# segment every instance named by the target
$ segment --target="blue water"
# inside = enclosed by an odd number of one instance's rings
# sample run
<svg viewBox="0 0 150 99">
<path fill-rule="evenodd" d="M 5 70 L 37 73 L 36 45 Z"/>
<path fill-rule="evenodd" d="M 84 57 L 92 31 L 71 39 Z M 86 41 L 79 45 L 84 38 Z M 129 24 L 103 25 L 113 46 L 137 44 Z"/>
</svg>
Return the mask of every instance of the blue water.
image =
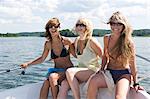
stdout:
<svg viewBox="0 0 150 99">
<path fill-rule="evenodd" d="M 49 67 L 53 67 L 53 62 L 49 61 L 50 57 L 48 56 L 45 62 L 41 64 L 32 66 L 26 69 L 25 71 L 25 75 L 20 75 L 22 69 L 18 69 L 7 73 L 1 73 L 7 70 L 5 69 L 11 69 L 18 68 L 21 63 L 34 59 L 42 54 L 45 38 L 39 37 L 16 37 L 14 38 L 0 38 L 0 91 L 1 91 L 19 86 L 21 86 L 30 83 L 35 83 L 44 80 L 47 70 Z M 134 39 L 136 46 L 136 50 L 137 54 L 142 56 L 148 59 L 150 59 L 150 37 L 135 37 Z M 147 74 L 149 77 L 150 73 L 150 63 L 142 59 L 137 57 L 137 64 L 139 75 L 140 77 Z M 146 78 L 148 79 L 145 79 L 140 82 L 142 86 L 144 86 L 145 89 L 150 92 L 150 78 Z M 101 37 L 99 37 L 97 38 L 101 45 L 103 46 L 103 38 Z M 78 62 L 72 57 L 71 59 L 75 65 Z M 70 38 L 73 40 L 74 40 L 74 38 Z"/>
</svg>

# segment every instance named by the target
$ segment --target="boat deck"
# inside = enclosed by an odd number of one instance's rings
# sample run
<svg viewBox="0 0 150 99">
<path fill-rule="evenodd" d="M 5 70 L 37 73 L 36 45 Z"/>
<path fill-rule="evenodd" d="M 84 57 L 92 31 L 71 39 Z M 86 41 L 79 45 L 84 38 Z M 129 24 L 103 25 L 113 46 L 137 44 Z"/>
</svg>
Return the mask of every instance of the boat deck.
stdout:
<svg viewBox="0 0 150 99">
<path fill-rule="evenodd" d="M 73 96 L 68 95 L 67 99 L 74 99 Z M 53 99 L 52 96 L 49 96 L 48 99 Z M 83 99 L 83 98 L 82 97 L 82 99 Z"/>
<path fill-rule="evenodd" d="M 0 92 L 0 99 L 39 99 L 40 91 L 40 90 L 42 86 L 43 82 L 39 82 L 41 83 L 36 83 L 23 86 L 15 88 L 10 89 L 2 92 Z M 127 99 L 150 99 L 150 95 L 145 91 L 140 91 L 140 89 L 137 93 L 133 88 L 131 88 L 127 97 Z M 113 92 L 112 94 L 107 88 L 103 88 L 99 90 L 100 92 L 98 94 L 98 99 L 114 99 L 115 89 L 111 92 Z M 85 90 L 82 89 L 84 89 L 83 87 L 85 86 L 81 85 L 80 88 L 81 88 L 80 93 L 81 91 L 81 99 L 86 99 Z M 74 99 L 71 91 L 69 91 L 67 99 Z M 51 92 L 49 92 L 49 94 L 48 99 L 52 99 Z"/>
</svg>

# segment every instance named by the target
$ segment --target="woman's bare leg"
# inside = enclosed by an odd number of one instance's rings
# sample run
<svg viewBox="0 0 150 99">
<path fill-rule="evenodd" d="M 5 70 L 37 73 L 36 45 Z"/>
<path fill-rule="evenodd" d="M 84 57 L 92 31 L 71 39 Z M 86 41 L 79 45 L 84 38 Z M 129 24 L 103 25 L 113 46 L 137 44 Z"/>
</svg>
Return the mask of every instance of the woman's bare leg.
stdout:
<svg viewBox="0 0 150 99">
<path fill-rule="evenodd" d="M 59 75 L 56 73 L 52 73 L 51 75 L 50 73 L 49 80 L 51 88 L 51 91 L 53 99 L 57 99 L 57 97 L 59 89 L 58 82 L 57 82 L 59 78 Z"/>
<path fill-rule="evenodd" d="M 102 73 L 100 72 L 98 73 L 93 76 L 92 77 L 89 83 L 87 95 L 87 99 L 97 99 L 97 95 L 99 87 L 100 88 L 106 88 L 107 86 L 105 79 Z"/>
<path fill-rule="evenodd" d="M 45 80 L 42 87 L 40 91 L 40 99 L 47 99 L 48 97 L 49 89 L 50 85 L 48 80 Z"/>
<path fill-rule="evenodd" d="M 79 82 L 82 82 L 80 83 L 85 82 L 86 82 L 90 76 L 95 72 L 86 68 L 69 68 L 68 70 L 67 68 L 66 75 L 67 79 L 73 93 L 75 99 L 80 99 L 80 93 Z"/>
<path fill-rule="evenodd" d="M 67 99 L 68 92 L 69 88 L 70 88 L 68 83 L 66 79 L 61 82 L 61 86 L 59 91 L 58 94 L 57 99 Z"/>
<path fill-rule="evenodd" d="M 123 77 L 117 82 L 116 87 L 115 99 L 126 99 L 127 97 L 127 96 L 129 89 L 130 79 L 130 75 L 123 75 Z"/>
</svg>

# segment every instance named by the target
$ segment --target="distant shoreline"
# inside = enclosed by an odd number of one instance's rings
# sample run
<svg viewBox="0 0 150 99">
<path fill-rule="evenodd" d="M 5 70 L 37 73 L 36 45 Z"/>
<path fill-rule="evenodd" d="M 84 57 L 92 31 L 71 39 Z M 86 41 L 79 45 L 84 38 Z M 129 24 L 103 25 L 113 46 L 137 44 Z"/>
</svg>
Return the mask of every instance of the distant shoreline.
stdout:
<svg viewBox="0 0 150 99">
<path fill-rule="evenodd" d="M 0 33 L 0 37 L 44 37 L 44 32 L 22 32 L 18 33 L 6 33 L 4 34 L 5 33 Z M 138 36 L 145 37 L 150 37 L 150 29 L 142 29 L 138 30 L 134 30 L 132 34 L 133 36 L 137 36 L 140 37 Z M 105 35 L 105 34 L 109 34 L 111 31 L 110 30 L 100 29 L 94 29 L 93 32 L 93 36 L 101 37 Z M 61 35 L 69 37 L 75 37 L 78 35 L 75 35 L 72 31 L 68 29 L 65 29 L 60 31 Z"/>
</svg>

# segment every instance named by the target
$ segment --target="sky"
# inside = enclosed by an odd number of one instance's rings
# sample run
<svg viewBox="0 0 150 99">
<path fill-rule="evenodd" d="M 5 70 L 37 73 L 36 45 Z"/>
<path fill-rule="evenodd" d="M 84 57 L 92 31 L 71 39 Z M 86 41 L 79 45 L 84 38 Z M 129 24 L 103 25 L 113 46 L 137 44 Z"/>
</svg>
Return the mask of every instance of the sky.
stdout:
<svg viewBox="0 0 150 99">
<path fill-rule="evenodd" d="M 72 29 L 74 26 L 77 20 L 82 17 L 86 18 L 92 21 L 94 28 L 99 29 L 110 29 L 109 25 L 105 24 L 108 20 L 109 18 L 114 12 L 119 11 L 123 13 L 128 19 L 134 30 L 135 29 L 150 29 L 150 0 L 0 0 L 0 33 L 9 33 L 30 32 L 41 32 L 45 31 L 44 29 L 45 25 L 49 19 L 50 19 L 54 17 L 60 18 L 59 19 L 61 23 L 61 29 Z"/>
</svg>

